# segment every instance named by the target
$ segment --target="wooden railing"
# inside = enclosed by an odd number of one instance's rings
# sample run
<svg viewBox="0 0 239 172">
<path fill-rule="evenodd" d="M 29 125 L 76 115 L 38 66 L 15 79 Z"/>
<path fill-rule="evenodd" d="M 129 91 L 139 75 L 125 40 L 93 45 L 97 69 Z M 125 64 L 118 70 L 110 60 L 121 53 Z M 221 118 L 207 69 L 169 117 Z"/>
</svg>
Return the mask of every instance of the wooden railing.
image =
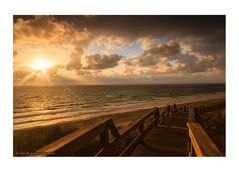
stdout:
<svg viewBox="0 0 239 172">
<path fill-rule="evenodd" d="M 189 107 L 185 105 L 177 105 L 176 108 L 177 108 L 177 112 L 184 113 L 189 112 Z"/>
<path fill-rule="evenodd" d="M 124 156 L 129 154 L 139 142 L 142 142 L 145 135 L 151 130 L 154 125 L 163 123 L 165 117 L 170 116 L 170 107 L 168 104 L 160 113 L 158 108 L 154 108 L 140 119 L 132 123 L 129 128 L 128 128 L 120 134 L 114 123 L 112 119 L 108 119 L 101 122 L 92 127 L 85 129 L 80 129 L 42 148 L 30 155 L 33 156 L 42 156 L 40 157 L 49 156 L 73 156 L 79 154 L 80 145 L 84 145 L 91 140 L 93 140 L 99 136 L 99 141 L 98 150 L 95 156 Z M 111 135 L 112 139 L 109 139 Z"/>
<path fill-rule="evenodd" d="M 212 106 L 208 105 L 204 107 L 202 106 L 196 108 L 194 107 L 189 107 L 189 114 L 187 126 L 188 126 L 188 148 L 189 156 L 222 156 L 222 154 L 217 147 L 210 138 L 206 132 L 203 128 L 198 122 L 198 121 L 200 114 L 201 113 L 211 111 L 216 109 L 219 108 L 225 107 L 225 103 L 223 103 L 221 104 L 213 104 Z"/>
<path fill-rule="evenodd" d="M 202 113 L 217 110 L 215 109 L 225 108 L 225 101 L 217 103 L 215 103 L 207 104 L 209 105 L 196 106 L 195 109 L 197 112 L 198 113 Z"/>
<path fill-rule="evenodd" d="M 163 123 L 165 117 L 167 117 L 170 113 L 170 106 L 168 105 L 159 113 L 158 107 L 152 112 L 146 115 L 138 121 L 137 121 L 128 128 L 130 129 L 125 130 L 118 138 L 98 152 L 95 156 L 125 156 L 129 155 L 138 143 L 143 142 L 143 139 L 146 134 L 151 130 L 154 125 Z M 127 141 L 129 142 L 127 145 Z"/>
<path fill-rule="evenodd" d="M 143 139 L 148 132 L 156 125 L 160 125 L 163 124 L 166 118 L 171 116 L 173 113 L 180 112 L 184 113 L 189 112 L 189 117 L 187 125 L 188 127 L 188 144 L 189 156 L 222 156 L 218 149 L 201 126 L 197 121 L 199 113 L 206 112 L 210 109 L 210 110 L 218 108 L 223 107 L 223 104 L 214 104 L 211 106 L 202 107 L 204 106 L 194 107 L 190 107 L 183 105 L 178 106 L 174 104 L 173 106 L 167 105 L 160 111 L 158 107 L 154 108 L 148 113 L 138 120 L 132 122 L 130 126 L 126 129 L 120 133 L 112 119 L 107 119 L 98 123 L 94 126 L 83 129 L 79 129 L 52 143 L 40 149 L 30 156 L 77 156 L 81 155 L 82 148 L 89 149 L 90 146 L 87 147 L 87 143 L 92 142 L 95 148 L 92 155 L 99 156 L 126 156 L 130 154 L 138 143 L 143 142 Z"/>
<path fill-rule="evenodd" d="M 116 138 L 120 136 L 120 135 L 117 128 L 116 128 L 112 119 L 107 119 L 102 122 L 98 123 L 96 126 L 85 129 L 80 129 L 48 145 L 40 149 L 31 155 L 32 156 L 42 157 L 47 156 L 73 156 L 79 149 L 79 145 L 84 145 L 87 141 L 92 140 L 96 137 L 100 135 L 99 147 L 103 147 L 109 143 L 109 131 L 111 132 L 112 136 Z"/>
</svg>

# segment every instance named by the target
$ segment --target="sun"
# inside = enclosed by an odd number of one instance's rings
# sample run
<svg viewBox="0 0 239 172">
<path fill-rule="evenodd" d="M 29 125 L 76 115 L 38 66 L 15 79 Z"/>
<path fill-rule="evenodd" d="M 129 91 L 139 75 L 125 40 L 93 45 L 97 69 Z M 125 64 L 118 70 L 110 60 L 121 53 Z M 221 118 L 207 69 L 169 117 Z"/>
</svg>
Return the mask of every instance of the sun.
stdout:
<svg viewBox="0 0 239 172">
<path fill-rule="evenodd" d="M 51 62 L 45 59 L 39 59 L 35 61 L 32 63 L 32 68 L 38 70 L 44 70 L 52 66 Z"/>
</svg>

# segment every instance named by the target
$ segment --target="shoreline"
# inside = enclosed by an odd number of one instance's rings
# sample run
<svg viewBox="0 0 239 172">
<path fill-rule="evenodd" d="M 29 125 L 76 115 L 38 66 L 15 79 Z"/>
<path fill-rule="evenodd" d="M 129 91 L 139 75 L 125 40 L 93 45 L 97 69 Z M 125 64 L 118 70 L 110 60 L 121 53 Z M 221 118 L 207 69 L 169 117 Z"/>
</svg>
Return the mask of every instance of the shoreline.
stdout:
<svg viewBox="0 0 239 172">
<path fill-rule="evenodd" d="M 171 97 L 167 97 L 161 98 L 158 100 L 154 102 L 141 102 L 137 104 L 129 103 L 130 104 L 125 103 L 124 102 L 125 106 L 120 106 L 120 105 L 106 109 L 100 110 L 93 109 L 89 111 L 89 109 L 84 111 L 77 110 L 66 112 L 52 113 L 52 111 L 42 113 L 39 114 L 22 117 L 17 116 L 14 120 L 14 131 L 22 130 L 27 129 L 39 127 L 44 127 L 54 125 L 59 125 L 73 122 L 89 120 L 97 117 L 110 116 L 114 114 L 123 113 L 127 113 L 131 111 L 147 109 L 149 109 L 153 107 L 161 107 L 171 103 L 182 104 L 198 101 L 206 101 L 212 99 L 219 99 L 224 98 L 225 100 L 225 93 L 221 93 L 211 94 L 209 94 L 205 99 L 205 94 L 201 94 L 194 96 L 183 96 L 175 98 Z"/>
</svg>

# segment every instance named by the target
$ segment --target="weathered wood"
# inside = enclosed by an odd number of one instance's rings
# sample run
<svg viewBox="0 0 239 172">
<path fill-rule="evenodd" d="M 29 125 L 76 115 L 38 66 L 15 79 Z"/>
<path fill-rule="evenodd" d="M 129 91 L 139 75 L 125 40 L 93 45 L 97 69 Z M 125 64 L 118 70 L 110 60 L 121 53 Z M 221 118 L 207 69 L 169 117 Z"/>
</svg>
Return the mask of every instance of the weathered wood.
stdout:
<svg viewBox="0 0 239 172">
<path fill-rule="evenodd" d="M 148 132 L 149 134 L 149 131 L 153 128 L 154 124 L 158 121 L 154 121 L 143 131 L 145 132 L 139 133 L 141 134 L 137 136 L 120 155 L 121 156 L 125 156 L 130 154 L 139 142 L 142 142 L 143 138 L 145 137 Z"/>
<path fill-rule="evenodd" d="M 167 105 L 167 107 L 166 105 L 164 109 L 163 107 L 163 109 L 160 113 L 161 116 L 165 116 L 168 112 L 169 114 L 170 106 L 171 105 Z"/>
<path fill-rule="evenodd" d="M 203 105 L 195 107 L 196 108 L 198 113 L 202 113 L 211 111 L 222 108 L 225 108 L 225 101 L 222 102 L 209 104 L 207 105 Z"/>
<path fill-rule="evenodd" d="M 147 114 L 142 118 L 131 125 L 131 127 L 123 132 L 120 136 L 121 137 L 116 138 L 113 142 L 109 144 L 104 148 L 97 153 L 96 156 L 109 156 L 113 154 L 112 152 L 118 144 L 123 142 L 126 138 L 128 138 L 130 134 L 134 132 L 138 129 L 140 130 L 140 134 L 136 136 L 136 137 L 125 149 L 121 151 L 120 155 L 123 155 L 121 156 L 128 154 L 132 149 L 133 151 L 134 146 L 142 140 L 143 138 L 150 130 L 157 121 L 157 118 L 156 118 L 148 125 L 146 129 L 144 128 L 143 128 L 146 121 L 146 120 L 152 116 L 155 117 L 155 113 L 158 113 L 158 109 L 156 108 L 154 108 L 151 112 Z"/>
<path fill-rule="evenodd" d="M 60 152 L 69 148 L 66 147 L 72 147 L 69 149 L 74 150 L 74 148 L 72 148 L 80 142 L 83 143 L 87 141 L 100 134 L 106 130 L 106 127 L 105 122 L 106 122 L 111 119 L 107 119 L 99 123 L 95 126 L 89 127 L 90 128 L 76 130 L 76 131 L 71 133 L 60 139 L 42 148 L 37 151 L 32 155 L 30 156 L 34 156 L 41 157 L 47 156 L 50 154 L 56 155 L 58 150 L 58 152 Z M 69 152 L 68 153 L 69 155 Z"/>
<path fill-rule="evenodd" d="M 144 130 L 144 123 L 141 123 L 139 126 L 139 132 L 143 132 Z"/>
<path fill-rule="evenodd" d="M 176 104 L 173 104 L 171 110 L 170 116 L 174 115 L 178 110 Z"/>
<path fill-rule="evenodd" d="M 196 122 L 196 115 L 194 107 L 189 107 L 189 117 L 188 121 L 191 122 Z"/>
<path fill-rule="evenodd" d="M 91 141 L 100 135 L 100 140 L 99 145 L 102 149 L 95 156 L 110 156 L 114 155 L 113 152 L 117 146 L 121 147 L 121 152 L 115 156 L 124 156 L 129 154 L 134 148 L 138 143 L 142 141 L 147 133 L 157 124 L 163 124 L 165 119 L 169 117 L 172 113 L 179 112 L 189 112 L 188 122 L 189 134 L 189 140 L 191 141 L 189 149 L 189 154 L 192 155 L 194 150 L 199 157 L 200 155 L 207 156 L 218 153 L 214 146 L 211 145 L 210 139 L 202 128 L 201 126 L 191 125 L 197 121 L 197 113 L 201 113 L 213 110 L 225 106 L 225 102 L 220 104 L 212 104 L 205 106 L 195 107 L 197 108 L 189 107 L 184 105 L 178 106 L 174 104 L 172 106 L 168 105 L 164 107 L 160 113 L 158 108 L 154 108 L 140 119 L 133 122 L 127 130 L 123 131 L 121 135 L 120 134 L 112 119 L 108 119 L 101 122 L 96 125 L 97 126 L 88 127 L 84 129 L 80 129 L 40 149 L 34 154 L 32 156 L 64 155 L 66 153 L 69 155 L 74 155 L 74 153 L 78 152 L 81 146 Z M 115 139 L 109 144 L 109 130 Z M 204 144 L 205 140 L 210 142 Z M 203 148 L 208 146 L 210 148 Z M 208 154 L 210 155 L 203 155 Z"/>
<path fill-rule="evenodd" d="M 160 125 L 164 123 L 165 118 L 169 116 L 170 114 L 170 105 L 166 105 L 165 108 L 164 107 L 162 111 L 161 111 L 159 116 L 160 116 L 158 119 L 158 124 L 160 124 Z"/>
<path fill-rule="evenodd" d="M 106 129 L 100 134 L 100 147 L 103 147 L 107 145 L 108 143 L 109 145 L 109 132 L 108 128 L 104 128 Z"/>
<path fill-rule="evenodd" d="M 223 156 L 217 147 L 210 138 L 202 127 L 199 123 L 187 123 L 187 124 L 189 131 L 189 135 L 191 143 L 195 152 L 196 156 Z"/>
<path fill-rule="evenodd" d="M 108 120 L 105 122 L 105 123 L 109 129 L 111 133 L 113 136 L 113 137 L 117 138 L 121 135 L 120 134 L 114 123 L 112 119 Z"/>
</svg>

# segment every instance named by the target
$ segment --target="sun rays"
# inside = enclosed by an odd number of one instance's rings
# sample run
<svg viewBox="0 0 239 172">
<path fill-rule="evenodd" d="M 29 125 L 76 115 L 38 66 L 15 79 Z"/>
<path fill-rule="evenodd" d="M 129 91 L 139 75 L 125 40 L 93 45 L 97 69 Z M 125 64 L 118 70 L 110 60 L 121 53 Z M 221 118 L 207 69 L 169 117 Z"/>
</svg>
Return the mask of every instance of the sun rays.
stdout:
<svg viewBox="0 0 239 172">
<path fill-rule="evenodd" d="M 38 59 L 32 63 L 31 66 L 31 73 L 24 77 L 20 82 L 21 85 L 23 85 L 28 82 L 31 81 L 31 83 L 41 83 L 40 85 L 48 85 L 48 86 L 52 85 L 52 82 L 48 75 L 48 72 L 47 72 L 52 66 L 53 68 L 53 63 L 50 61 L 46 59 Z M 38 85 L 40 84 L 36 84 Z"/>
</svg>

